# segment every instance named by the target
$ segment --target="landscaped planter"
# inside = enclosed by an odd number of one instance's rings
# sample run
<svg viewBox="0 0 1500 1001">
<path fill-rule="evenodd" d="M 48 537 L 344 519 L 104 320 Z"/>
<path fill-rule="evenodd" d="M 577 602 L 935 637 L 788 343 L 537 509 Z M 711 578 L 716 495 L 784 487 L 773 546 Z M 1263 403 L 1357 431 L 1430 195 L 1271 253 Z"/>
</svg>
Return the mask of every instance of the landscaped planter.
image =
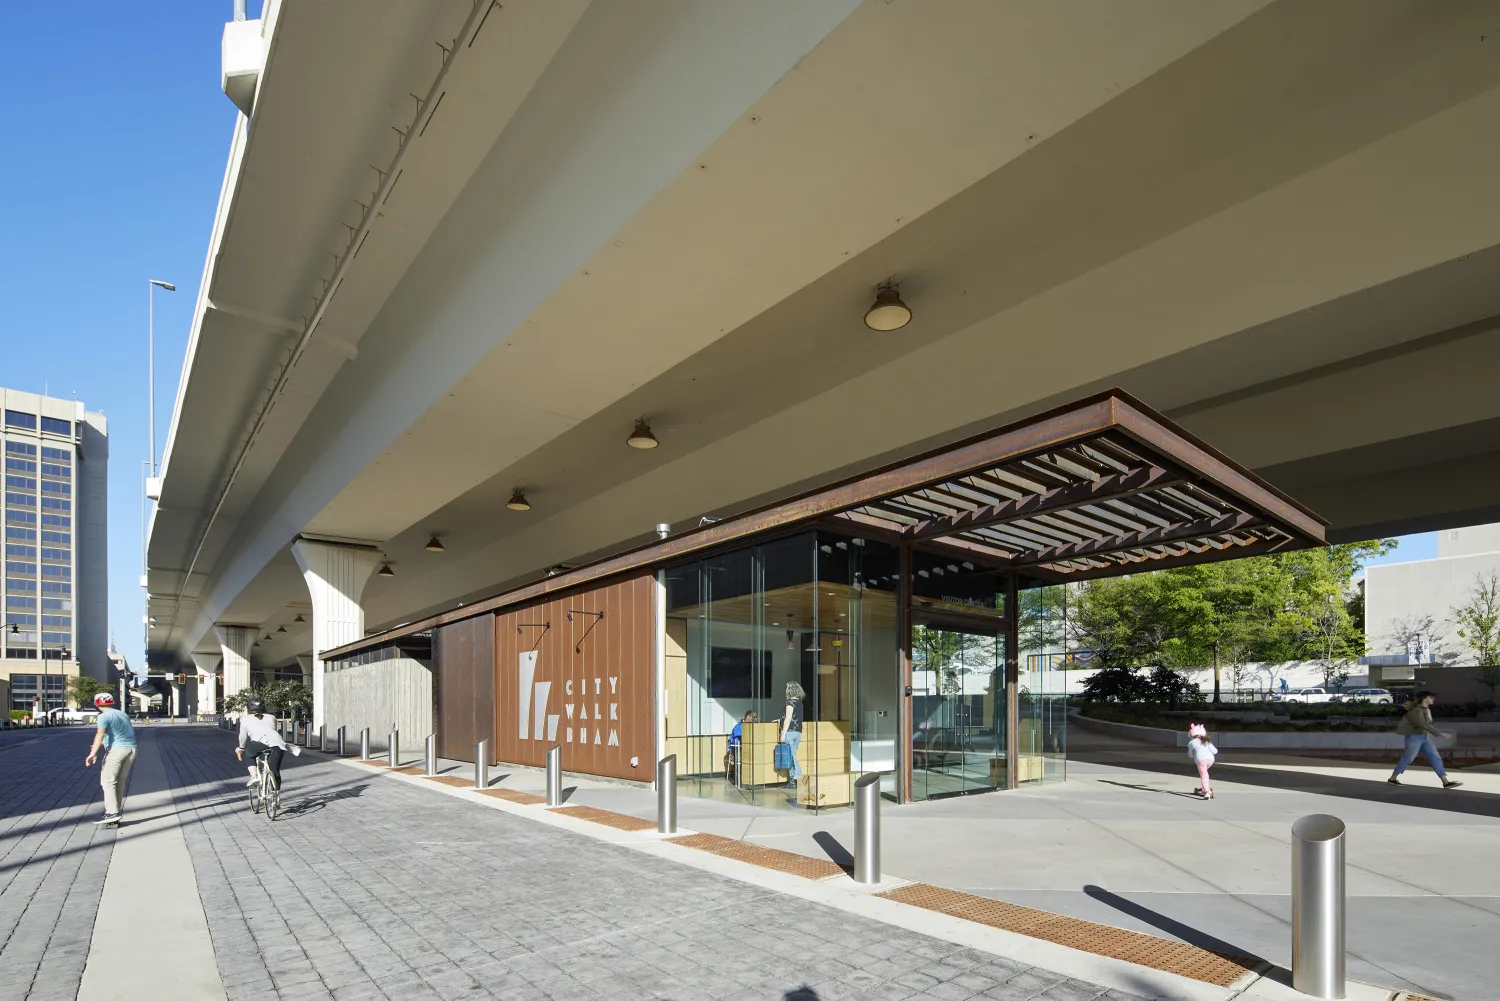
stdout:
<svg viewBox="0 0 1500 1001">
<path fill-rule="evenodd" d="M 1379 731 L 1344 731 L 1340 732 L 1300 730 L 1296 731 L 1210 731 L 1210 738 L 1219 749 L 1231 748 L 1275 750 L 1380 750 L 1399 749 L 1404 746 L 1404 737 L 1393 730 Z M 1190 739 L 1185 729 L 1175 730 L 1106 721 L 1084 716 L 1079 710 L 1073 710 L 1069 716 L 1069 723 L 1090 731 L 1162 746 L 1186 747 Z M 1440 748 L 1451 748 L 1455 742 L 1448 738 L 1434 738 Z M 1467 731 L 1467 727 L 1484 725 L 1456 723 L 1446 729 Z M 1444 729 L 1443 721 L 1438 720 L 1438 729 Z"/>
</svg>

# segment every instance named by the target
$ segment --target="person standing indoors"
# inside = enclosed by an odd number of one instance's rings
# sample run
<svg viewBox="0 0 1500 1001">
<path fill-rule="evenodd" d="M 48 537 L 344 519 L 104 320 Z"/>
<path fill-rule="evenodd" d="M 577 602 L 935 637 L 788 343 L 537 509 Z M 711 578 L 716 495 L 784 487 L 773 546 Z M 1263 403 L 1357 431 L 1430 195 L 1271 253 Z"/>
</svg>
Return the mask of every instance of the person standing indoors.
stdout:
<svg viewBox="0 0 1500 1001">
<path fill-rule="evenodd" d="M 802 770 L 797 758 L 797 754 L 803 731 L 805 690 L 795 682 L 789 682 L 786 687 L 786 702 L 781 725 L 780 741 L 789 745 L 791 754 L 788 787 L 795 787 L 802 774 Z"/>
<path fill-rule="evenodd" d="M 1205 727 L 1199 723 L 1192 723 L 1189 729 L 1190 740 L 1188 746 L 1188 753 L 1196 768 L 1200 777 L 1200 785 L 1193 793 L 1204 799 L 1214 799 L 1210 780 L 1209 771 L 1216 759 L 1217 749 L 1210 741 Z"/>
<path fill-rule="evenodd" d="M 1447 777 L 1441 758 L 1433 738 L 1453 736 L 1441 732 L 1434 727 L 1431 710 L 1436 698 L 1431 691 L 1420 691 L 1409 704 L 1395 732 L 1405 737 L 1405 749 L 1388 782 L 1394 785 L 1401 785 L 1399 777 L 1415 759 L 1419 752 L 1423 754 L 1442 782 L 1443 789 L 1458 788 L 1462 783 Z"/>
<path fill-rule="evenodd" d="M 96 722 L 96 734 L 85 762 L 86 768 L 94 765 L 101 747 L 106 751 L 101 774 L 105 811 L 104 817 L 95 823 L 108 827 L 117 827 L 122 820 L 124 797 L 129 774 L 135 759 L 137 746 L 135 732 L 128 715 L 116 709 L 113 694 L 102 693 L 95 696 L 94 705 L 101 710 Z"/>
</svg>

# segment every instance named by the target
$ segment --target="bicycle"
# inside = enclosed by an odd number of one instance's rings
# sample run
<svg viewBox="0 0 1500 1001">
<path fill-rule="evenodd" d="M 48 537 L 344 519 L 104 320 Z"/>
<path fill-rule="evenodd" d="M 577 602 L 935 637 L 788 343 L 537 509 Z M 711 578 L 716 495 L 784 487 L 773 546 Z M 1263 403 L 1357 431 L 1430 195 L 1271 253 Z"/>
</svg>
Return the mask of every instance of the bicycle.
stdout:
<svg viewBox="0 0 1500 1001">
<path fill-rule="evenodd" d="M 259 814 L 264 806 L 268 821 L 274 822 L 280 814 L 279 792 L 266 759 L 268 753 L 264 751 L 256 756 L 255 763 L 257 773 L 255 783 L 249 786 L 249 797 L 253 813 Z"/>
</svg>

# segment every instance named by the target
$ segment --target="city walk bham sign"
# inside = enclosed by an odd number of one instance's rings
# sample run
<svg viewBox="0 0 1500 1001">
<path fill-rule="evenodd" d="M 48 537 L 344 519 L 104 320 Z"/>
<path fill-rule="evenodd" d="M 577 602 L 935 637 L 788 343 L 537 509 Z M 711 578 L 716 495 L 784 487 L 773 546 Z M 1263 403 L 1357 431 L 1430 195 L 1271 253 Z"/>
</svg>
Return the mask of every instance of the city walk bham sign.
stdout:
<svg viewBox="0 0 1500 1001">
<path fill-rule="evenodd" d="M 618 747 L 618 676 L 567 678 L 563 683 L 560 703 L 563 713 L 550 713 L 553 684 L 552 680 L 537 680 L 538 651 L 532 650 L 519 653 L 517 700 L 519 739 L 556 743 Z"/>
</svg>

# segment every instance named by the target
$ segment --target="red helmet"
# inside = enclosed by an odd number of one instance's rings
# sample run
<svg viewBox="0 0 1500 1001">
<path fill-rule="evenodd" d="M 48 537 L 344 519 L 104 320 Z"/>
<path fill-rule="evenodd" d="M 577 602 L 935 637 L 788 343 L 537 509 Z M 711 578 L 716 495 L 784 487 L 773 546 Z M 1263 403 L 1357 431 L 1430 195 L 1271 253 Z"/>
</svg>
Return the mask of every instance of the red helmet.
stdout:
<svg viewBox="0 0 1500 1001">
<path fill-rule="evenodd" d="M 96 707 L 101 708 L 112 706 L 116 703 L 113 695 L 109 693 L 100 693 L 94 697 L 93 701 Z"/>
</svg>

